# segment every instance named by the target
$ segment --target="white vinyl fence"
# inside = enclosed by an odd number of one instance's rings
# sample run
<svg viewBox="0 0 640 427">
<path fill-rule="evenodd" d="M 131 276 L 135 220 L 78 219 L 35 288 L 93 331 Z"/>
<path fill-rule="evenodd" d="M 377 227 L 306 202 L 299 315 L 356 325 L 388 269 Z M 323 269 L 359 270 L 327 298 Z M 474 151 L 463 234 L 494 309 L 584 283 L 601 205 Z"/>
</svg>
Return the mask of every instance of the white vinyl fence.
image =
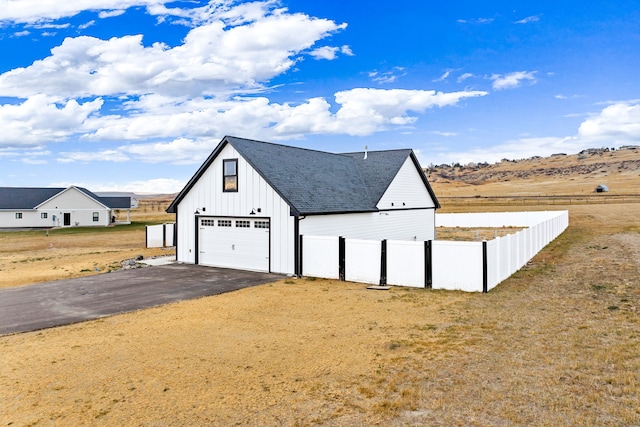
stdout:
<svg viewBox="0 0 640 427">
<path fill-rule="evenodd" d="M 174 239 L 175 237 L 175 223 L 167 223 L 165 224 L 161 224 L 149 226 L 146 226 L 146 248 L 167 247 L 171 247 L 175 245 Z"/>
<path fill-rule="evenodd" d="M 320 236 L 302 236 L 301 270 L 303 275 L 375 284 L 383 284 L 476 292 L 488 292 L 523 266 L 545 246 L 563 232 L 568 226 L 568 211 L 450 214 L 436 214 L 436 225 L 450 227 L 505 227 L 510 226 L 527 227 L 517 233 L 482 242 L 432 241 L 365 240 Z"/>
</svg>

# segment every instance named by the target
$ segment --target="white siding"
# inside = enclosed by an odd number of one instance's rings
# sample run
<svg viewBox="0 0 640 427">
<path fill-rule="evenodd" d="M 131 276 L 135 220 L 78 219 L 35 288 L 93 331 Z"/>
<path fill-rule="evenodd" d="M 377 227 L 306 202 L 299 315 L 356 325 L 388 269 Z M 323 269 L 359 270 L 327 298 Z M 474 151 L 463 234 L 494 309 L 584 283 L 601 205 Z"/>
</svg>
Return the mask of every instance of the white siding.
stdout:
<svg viewBox="0 0 640 427">
<path fill-rule="evenodd" d="M 395 209 L 421 208 L 426 207 L 433 208 L 435 204 L 423 182 L 419 171 L 409 156 L 407 158 L 394 179 L 378 203 L 377 207 L 382 210 Z"/>
<path fill-rule="evenodd" d="M 0 212 L 0 228 L 21 228 L 44 227 L 51 227 L 54 225 L 51 219 L 51 215 L 48 215 L 48 218 L 44 219 L 41 218 L 40 212 L 32 210 L 28 210 L 22 211 L 19 210 L 15 211 L 4 211 Z M 22 213 L 22 219 L 16 219 L 16 213 Z"/>
<path fill-rule="evenodd" d="M 255 218 L 269 218 L 271 227 L 270 268 L 271 272 L 290 274 L 294 273 L 294 240 L 293 231 L 294 217 L 290 216 L 289 206 L 283 200 L 268 184 L 240 155 L 231 145 L 227 144 L 178 205 L 177 216 L 178 253 L 177 258 L 178 262 L 195 263 L 195 236 L 196 232 L 195 211 L 207 216 L 248 217 L 253 209 L 256 213 Z M 222 175 L 222 160 L 238 158 L 238 192 L 223 192 Z"/>
<path fill-rule="evenodd" d="M 64 226 L 63 217 L 64 213 L 71 213 L 71 222 L 70 226 L 107 226 L 110 222 L 110 216 L 111 210 L 74 187 L 70 187 L 38 206 L 38 212 L 37 216 L 40 217 L 40 213 L 46 212 L 48 215 L 48 226 Z M 98 212 L 99 221 L 93 222 L 93 212 Z M 56 219 L 54 223 L 53 219 L 54 215 Z"/>
<path fill-rule="evenodd" d="M 380 240 L 384 239 L 403 240 L 435 240 L 434 231 L 435 209 L 415 209 L 413 210 L 398 210 L 381 212 L 327 215 L 308 216 L 300 221 L 300 233 L 304 235 L 329 236 L 341 236 L 348 238 Z"/>
</svg>

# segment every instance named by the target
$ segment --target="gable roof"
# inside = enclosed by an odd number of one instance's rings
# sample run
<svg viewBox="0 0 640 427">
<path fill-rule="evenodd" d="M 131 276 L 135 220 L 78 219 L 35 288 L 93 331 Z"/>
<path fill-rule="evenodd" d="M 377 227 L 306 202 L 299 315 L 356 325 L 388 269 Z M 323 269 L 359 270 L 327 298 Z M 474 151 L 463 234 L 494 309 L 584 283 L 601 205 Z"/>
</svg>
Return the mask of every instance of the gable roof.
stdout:
<svg viewBox="0 0 640 427">
<path fill-rule="evenodd" d="M 337 154 L 234 137 L 226 135 L 167 209 L 167 212 L 175 213 L 178 204 L 195 184 L 227 144 L 232 146 L 290 206 L 294 214 L 301 215 L 309 214 L 363 212 L 377 211 L 376 205 L 408 157 L 411 157 L 437 207 L 439 207 L 437 200 L 422 171 L 411 149 L 368 152 L 366 161 L 363 153 Z"/>
<path fill-rule="evenodd" d="M 106 208 L 115 209 L 123 209 L 130 208 L 130 197 L 100 197 L 85 188 L 72 186 L 67 188 L 44 188 L 22 187 L 0 187 L 0 210 L 32 210 L 70 188 L 74 188 L 80 191 L 97 202 L 103 204 Z"/>
</svg>

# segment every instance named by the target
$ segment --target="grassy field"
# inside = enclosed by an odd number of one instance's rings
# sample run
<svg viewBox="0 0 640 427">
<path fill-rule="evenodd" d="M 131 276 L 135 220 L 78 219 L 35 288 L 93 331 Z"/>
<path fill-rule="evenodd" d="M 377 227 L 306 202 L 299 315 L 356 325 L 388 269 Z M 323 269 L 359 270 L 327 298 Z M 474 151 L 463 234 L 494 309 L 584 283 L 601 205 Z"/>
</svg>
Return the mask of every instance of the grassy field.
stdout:
<svg viewBox="0 0 640 427">
<path fill-rule="evenodd" d="M 408 425 L 463 426 L 510 425 L 640 426 L 640 226 L 640 203 L 556 206 L 570 211 L 570 227 L 525 267 L 486 295 L 404 288 L 383 291 L 368 291 L 365 285 L 317 279 L 289 279 L 240 291 L 38 332 L 0 337 L 0 425 L 143 425 Z M 521 206 L 487 206 L 485 210 L 521 210 Z M 467 206 L 448 203 L 443 211 L 464 211 Z"/>
<path fill-rule="evenodd" d="M 47 230 L 0 232 L 0 288 L 107 272 L 120 269 L 120 261 L 140 255 L 146 257 L 171 255 L 176 252 L 171 249 L 146 249 L 145 244 L 145 225 L 174 221 L 174 215 L 165 214 L 164 210 L 169 202 L 166 198 L 143 199 L 138 209 L 131 211 L 131 224 L 108 227 L 86 227 L 62 228 Z M 119 219 L 125 218 L 125 214 L 120 214 Z"/>
</svg>

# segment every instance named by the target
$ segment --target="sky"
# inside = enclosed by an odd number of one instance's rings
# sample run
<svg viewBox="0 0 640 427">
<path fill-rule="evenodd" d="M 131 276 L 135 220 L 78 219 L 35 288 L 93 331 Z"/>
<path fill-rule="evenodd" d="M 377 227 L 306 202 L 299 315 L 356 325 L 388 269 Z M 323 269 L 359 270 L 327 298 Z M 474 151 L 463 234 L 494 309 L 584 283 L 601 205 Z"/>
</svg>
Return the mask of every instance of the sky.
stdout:
<svg viewBox="0 0 640 427">
<path fill-rule="evenodd" d="M 180 191 L 225 134 L 331 152 L 412 148 L 423 166 L 446 163 L 493 162 L 580 151 L 586 149 L 640 144 L 640 1 L 540 1 L 325 0 L 237 1 L 91 0 L 0 0 L 0 186 L 41 187 L 79 185 L 94 191 L 122 191 L 142 193 L 171 193 Z"/>
</svg>

